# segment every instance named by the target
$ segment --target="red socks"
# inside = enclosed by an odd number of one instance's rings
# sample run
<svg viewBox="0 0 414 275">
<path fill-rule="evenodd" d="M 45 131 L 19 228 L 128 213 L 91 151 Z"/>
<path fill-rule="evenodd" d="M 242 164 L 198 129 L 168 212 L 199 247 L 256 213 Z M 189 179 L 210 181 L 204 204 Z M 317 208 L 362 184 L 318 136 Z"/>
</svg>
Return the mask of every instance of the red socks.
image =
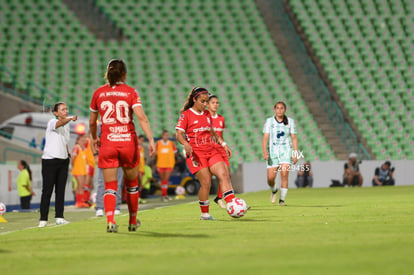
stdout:
<svg viewBox="0 0 414 275">
<path fill-rule="evenodd" d="M 199 203 L 202 215 L 204 213 L 209 213 L 209 200 L 205 200 L 207 201 L 199 201 Z"/>
<path fill-rule="evenodd" d="M 85 184 L 84 187 L 84 191 L 83 196 L 84 194 L 83 201 L 81 202 L 85 202 L 88 203 L 90 200 L 90 188 L 88 184 Z"/>
<path fill-rule="evenodd" d="M 223 198 L 223 192 L 222 194 L 220 186 L 218 186 L 218 190 L 217 197 L 221 199 Z"/>
<path fill-rule="evenodd" d="M 133 224 L 136 225 L 137 223 L 137 219 L 136 219 L 139 203 L 139 195 L 140 195 L 139 191 L 138 182 L 138 178 L 131 180 L 124 179 L 124 183 L 126 187 L 127 191 L 127 201 L 129 212 L 130 219 L 129 220 L 129 224 Z"/>
<path fill-rule="evenodd" d="M 169 181 L 165 180 L 161 182 L 161 196 L 164 197 L 168 195 L 168 182 Z"/>
<path fill-rule="evenodd" d="M 223 191 L 223 196 L 225 201 L 227 202 L 225 203 L 230 203 L 235 197 L 234 193 L 232 189 L 229 190 L 224 192 Z"/>
<path fill-rule="evenodd" d="M 115 225 L 114 217 L 114 213 L 116 205 L 116 199 L 117 181 L 112 181 L 110 182 L 106 182 L 105 185 L 105 190 L 103 199 L 104 201 L 104 205 L 105 211 L 107 218 L 107 223 L 114 223 Z"/>
</svg>

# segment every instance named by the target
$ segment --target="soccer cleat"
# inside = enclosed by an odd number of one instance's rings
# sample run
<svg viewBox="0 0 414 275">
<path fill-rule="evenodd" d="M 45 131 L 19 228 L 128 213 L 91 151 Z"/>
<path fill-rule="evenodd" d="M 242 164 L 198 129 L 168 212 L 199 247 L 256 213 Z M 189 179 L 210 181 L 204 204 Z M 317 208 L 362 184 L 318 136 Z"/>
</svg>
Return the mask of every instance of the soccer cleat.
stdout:
<svg viewBox="0 0 414 275">
<path fill-rule="evenodd" d="M 82 202 L 84 203 L 76 203 L 75 206 L 77 208 L 88 208 L 91 206 L 89 204 Z"/>
<path fill-rule="evenodd" d="M 274 204 L 276 203 L 277 197 L 276 199 L 277 193 L 278 192 L 273 193 L 272 191 L 271 196 L 271 203 Z"/>
<path fill-rule="evenodd" d="M 137 219 L 137 224 L 129 224 L 128 229 L 129 232 L 133 232 L 137 231 L 137 230 L 141 225 L 141 223 L 139 219 Z"/>
<path fill-rule="evenodd" d="M 212 215 L 205 216 L 201 215 L 200 220 L 215 220 L 214 217 L 210 216 Z"/>
<path fill-rule="evenodd" d="M 47 225 L 47 221 L 45 221 L 41 220 L 39 223 L 38 227 L 40 228 L 48 226 Z"/>
<path fill-rule="evenodd" d="M 214 200 L 215 203 L 221 208 L 226 209 L 226 206 L 222 199 L 218 197 L 217 196 Z"/>
<path fill-rule="evenodd" d="M 96 217 L 103 217 L 104 215 L 103 209 L 97 209 L 96 212 Z"/>
<path fill-rule="evenodd" d="M 118 226 L 114 223 L 111 223 L 111 222 L 107 224 L 107 232 L 110 233 L 116 233 L 118 232 L 117 227 Z"/>
<path fill-rule="evenodd" d="M 246 205 L 246 211 L 251 209 L 251 206 L 250 205 Z"/>
<path fill-rule="evenodd" d="M 62 225 L 67 224 L 70 222 L 62 218 L 55 218 L 55 221 L 56 225 Z"/>
<path fill-rule="evenodd" d="M 167 196 L 163 196 L 162 199 L 163 202 L 170 202 L 168 201 L 173 200 Z"/>
<path fill-rule="evenodd" d="M 285 202 L 283 201 L 285 200 L 279 200 L 279 205 L 282 206 L 286 206 Z"/>
</svg>

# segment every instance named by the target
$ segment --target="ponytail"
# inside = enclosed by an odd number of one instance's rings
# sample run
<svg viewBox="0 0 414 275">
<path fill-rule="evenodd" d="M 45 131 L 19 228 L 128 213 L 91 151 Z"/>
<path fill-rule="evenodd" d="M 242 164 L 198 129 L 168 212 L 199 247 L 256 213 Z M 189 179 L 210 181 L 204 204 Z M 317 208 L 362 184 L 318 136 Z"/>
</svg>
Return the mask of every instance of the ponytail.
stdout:
<svg viewBox="0 0 414 275">
<path fill-rule="evenodd" d="M 109 84 L 111 86 L 115 85 L 117 82 L 121 82 L 125 81 L 127 71 L 125 62 L 122 60 L 118 59 L 114 59 L 109 61 L 105 75 L 105 78 Z"/>
<path fill-rule="evenodd" d="M 194 87 L 190 92 L 187 97 L 186 101 L 180 111 L 180 113 L 182 113 L 188 109 L 194 106 L 194 99 L 196 99 L 199 95 L 208 93 L 207 89 L 199 87 Z"/>
<path fill-rule="evenodd" d="M 20 162 L 24 169 L 26 169 L 28 171 L 30 180 L 32 180 L 32 172 L 29 165 L 26 161 L 22 160 Z"/>
</svg>

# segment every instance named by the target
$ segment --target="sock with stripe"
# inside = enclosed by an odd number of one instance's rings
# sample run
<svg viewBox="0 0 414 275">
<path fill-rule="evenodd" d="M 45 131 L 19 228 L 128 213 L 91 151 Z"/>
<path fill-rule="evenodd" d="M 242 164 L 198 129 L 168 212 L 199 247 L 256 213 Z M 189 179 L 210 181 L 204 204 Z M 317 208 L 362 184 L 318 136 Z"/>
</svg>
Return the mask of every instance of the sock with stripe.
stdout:
<svg viewBox="0 0 414 275">
<path fill-rule="evenodd" d="M 209 215 L 209 200 L 205 200 L 207 201 L 199 201 L 199 203 L 202 215 Z"/>
<path fill-rule="evenodd" d="M 109 182 L 105 182 L 105 190 L 103 198 L 104 203 L 104 207 L 107 218 L 107 223 L 115 223 L 114 218 L 114 213 L 116 205 L 116 199 L 117 181 L 113 181 Z"/>
<path fill-rule="evenodd" d="M 225 199 L 226 203 L 230 203 L 235 197 L 234 193 L 232 189 L 231 189 L 229 190 L 228 190 L 224 192 L 223 193 L 224 201 Z"/>
<path fill-rule="evenodd" d="M 138 209 L 139 201 L 139 195 L 138 178 L 131 180 L 124 179 L 124 183 L 126 187 L 127 191 L 127 201 L 129 213 L 129 224 L 133 224 L 136 225 L 137 223 L 137 217 L 136 219 Z"/>
</svg>

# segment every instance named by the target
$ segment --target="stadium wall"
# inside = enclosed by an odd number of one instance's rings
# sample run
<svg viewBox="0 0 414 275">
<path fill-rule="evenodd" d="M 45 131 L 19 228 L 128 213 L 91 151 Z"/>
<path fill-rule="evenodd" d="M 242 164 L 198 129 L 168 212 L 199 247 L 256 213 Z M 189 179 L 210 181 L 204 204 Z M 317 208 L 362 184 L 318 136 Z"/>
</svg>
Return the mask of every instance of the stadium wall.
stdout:
<svg viewBox="0 0 414 275">
<path fill-rule="evenodd" d="M 232 181 L 235 192 L 239 193 L 260 191 L 269 189 L 267 185 L 266 174 L 266 166 L 265 162 L 254 162 L 252 163 L 245 163 L 241 164 L 232 176 Z M 320 188 L 331 186 L 332 180 L 340 180 L 342 183 L 342 176 L 343 174 L 345 161 L 313 161 L 311 164 L 314 175 L 314 180 L 313 187 Z M 410 160 L 395 160 L 391 162 L 393 167 L 395 167 L 394 178 L 397 186 L 402 185 L 414 185 L 414 175 L 409 172 L 414 166 L 414 161 Z M 362 162 L 360 165 L 360 170 L 363 177 L 363 187 L 371 187 L 375 169 L 385 162 L 384 161 L 372 160 Z M 297 170 L 291 169 L 289 176 L 289 188 L 297 188 L 294 182 L 297 176 Z M 280 175 L 278 175 L 276 181 L 280 186 Z M 296 169 L 300 168 L 302 164 L 294 165 Z"/>
<path fill-rule="evenodd" d="M 5 165 L 0 165 L 0 201 L 7 205 L 7 211 L 14 209 L 19 209 L 20 203 L 20 199 L 17 190 L 16 180 L 20 172 L 17 168 L 17 162 L 13 165 L 9 164 Z M 41 196 L 42 192 L 42 185 L 41 164 L 31 164 L 30 167 L 32 171 L 32 178 L 33 190 L 36 195 L 32 197 L 31 203 L 33 208 L 40 205 Z M 69 175 L 68 178 L 65 193 L 65 203 L 73 203 L 74 197 L 72 192 L 71 175 Z M 55 194 L 53 193 L 51 201 L 52 205 L 54 205 L 55 198 Z"/>
</svg>

